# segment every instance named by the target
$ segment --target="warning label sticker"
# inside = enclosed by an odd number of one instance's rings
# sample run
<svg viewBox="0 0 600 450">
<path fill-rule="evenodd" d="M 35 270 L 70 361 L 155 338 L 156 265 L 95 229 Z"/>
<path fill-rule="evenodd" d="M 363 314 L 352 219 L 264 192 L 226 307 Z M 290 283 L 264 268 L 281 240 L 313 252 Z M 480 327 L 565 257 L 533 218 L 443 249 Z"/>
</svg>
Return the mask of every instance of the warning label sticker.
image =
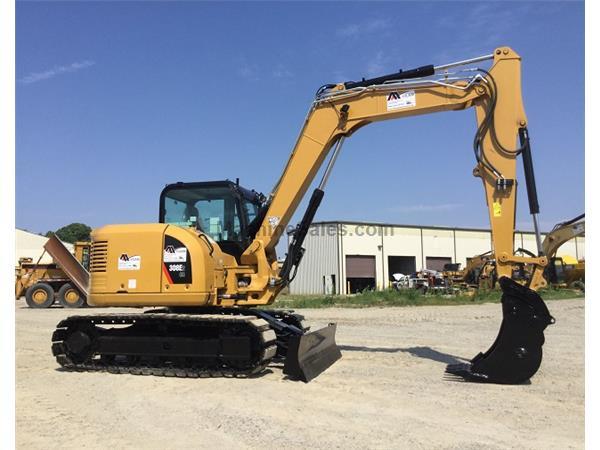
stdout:
<svg viewBox="0 0 600 450">
<path fill-rule="evenodd" d="M 498 202 L 494 202 L 493 205 L 493 216 L 496 217 L 501 217 L 502 213 L 502 207 L 500 203 Z"/>
<path fill-rule="evenodd" d="M 164 248 L 163 257 L 163 261 L 168 263 L 185 262 L 187 261 L 187 251 L 186 247 L 176 247 L 172 245 L 168 245 Z"/>
<path fill-rule="evenodd" d="M 389 93 L 387 97 L 387 110 L 393 110 L 412 107 L 416 107 L 416 97 L 414 89 L 413 91 L 407 91 L 402 93 L 394 92 Z"/>
<path fill-rule="evenodd" d="M 124 253 L 120 255 L 118 262 L 118 270 L 140 270 L 141 262 L 141 256 L 136 255 L 130 256 Z"/>
</svg>

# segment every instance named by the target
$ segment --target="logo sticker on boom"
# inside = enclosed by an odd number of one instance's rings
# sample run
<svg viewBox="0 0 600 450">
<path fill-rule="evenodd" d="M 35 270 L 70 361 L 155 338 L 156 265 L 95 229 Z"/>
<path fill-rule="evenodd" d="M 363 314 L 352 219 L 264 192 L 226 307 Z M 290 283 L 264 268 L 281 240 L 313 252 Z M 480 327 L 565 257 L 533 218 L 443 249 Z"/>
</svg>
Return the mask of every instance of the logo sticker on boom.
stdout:
<svg viewBox="0 0 600 450">
<path fill-rule="evenodd" d="M 402 93 L 394 92 L 389 93 L 387 97 L 387 111 L 393 110 L 407 108 L 416 106 L 416 98 L 415 91 L 413 90 L 411 91 L 407 91 Z"/>
<path fill-rule="evenodd" d="M 268 221 L 272 229 L 275 229 L 279 223 L 280 222 L 280 218 L 277 216 L 269 216 L 268 219 Z"/>
</svg>

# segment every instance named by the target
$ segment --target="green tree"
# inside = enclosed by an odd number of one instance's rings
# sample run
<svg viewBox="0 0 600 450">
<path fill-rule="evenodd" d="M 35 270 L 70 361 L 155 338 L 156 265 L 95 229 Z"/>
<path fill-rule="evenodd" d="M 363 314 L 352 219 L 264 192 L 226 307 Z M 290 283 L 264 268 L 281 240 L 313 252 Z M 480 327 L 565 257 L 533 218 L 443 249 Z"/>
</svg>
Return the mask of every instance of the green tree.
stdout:
<svg viewBox="0 0 600 450">
<path fill-rule="evenodd" d="M 75 243 L 77 241 L 90 241 L 90 234 L 92 230 L 88 225 L 80 223 L 72 223 L 60 228 L 54 232 L 50 231 L 46 232 L 46 237 L 50 237 L 55 234 L 59 239 L 65 242 L 71 243 Z"/>
</svg>

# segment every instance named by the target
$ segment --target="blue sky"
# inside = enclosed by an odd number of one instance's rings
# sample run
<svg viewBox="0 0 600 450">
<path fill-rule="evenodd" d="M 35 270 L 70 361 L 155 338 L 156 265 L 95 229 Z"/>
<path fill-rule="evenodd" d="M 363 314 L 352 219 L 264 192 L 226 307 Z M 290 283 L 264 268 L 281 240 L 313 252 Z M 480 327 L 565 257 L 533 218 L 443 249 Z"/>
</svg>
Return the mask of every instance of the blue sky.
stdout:
<svg viewBox="0 0 600 450">
<path fill-rule="evenodd" d="M 510 45 L 523 57 L 523 95 L 528 118 L 544 229 L 584 211 L 584 6 L 582 2 L 488 2 L 306 3 L 18 2 L 16 10 L 16 140 L 16 226 L 41 233 L 75 221 L 96 227 L 109 223 L 156 222 L 158 197 L 163 186 L 171 182 L 241 178 L 241 185 L 268 193 L 282 171 L 316 88 L 325 83 L 350 80 L 428 64 L 439 64 L 489 53 L 497 46 Z M 475 163 L 471 146 L 475 128 L 474 112 L 470 109 L 371 125 L 348 139 L 332 175 L 316 220 L 353 220 L 432 225 L 488 227 L 487 214 L 480 180 L 470 176 Z M 530 229 L 524 182 L 520 187 L 517 227 Z"/>
</svg>

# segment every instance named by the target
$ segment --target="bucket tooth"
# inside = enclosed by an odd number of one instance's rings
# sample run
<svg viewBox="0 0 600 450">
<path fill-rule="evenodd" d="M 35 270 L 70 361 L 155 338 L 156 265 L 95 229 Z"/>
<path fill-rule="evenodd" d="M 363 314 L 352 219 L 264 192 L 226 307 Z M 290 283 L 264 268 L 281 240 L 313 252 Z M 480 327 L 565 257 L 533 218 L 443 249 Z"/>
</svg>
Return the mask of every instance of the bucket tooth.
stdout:
<svg viewBox="0 0 600 450">
<path fill-rule="evenodd" d="M 341 353 L 335 341 L 336 324 L 329 324 L 328 326 L 316 331 L 300 335 L 290 337 L 288 344 L 288 348 L 284 366 L 283 373 L 291 378 L 307 382 L 316 377 L 336 362 L 341 357 Z"/>
<path fill-rule="evenodd" d="M 507 277 L 502 277 L 499 281 L 503 294 L 501 299 L 503 315 L 502 323 L 497 337 L 490 349 L 484 353 L 480 353 L 467 364 L 455 364 L 446 366 L 446 373 L 449 378 L 473 382 L 480 382 L 504 384 L 519 384 L 527 381 L 535 374 L 541 365 L 542 357 L 542 348 L 545 339 L 543 333 L 546 327 L 556 321 L 550 314 L 544 302 L 537 292 L 519 284 Z"/>
</svg>

